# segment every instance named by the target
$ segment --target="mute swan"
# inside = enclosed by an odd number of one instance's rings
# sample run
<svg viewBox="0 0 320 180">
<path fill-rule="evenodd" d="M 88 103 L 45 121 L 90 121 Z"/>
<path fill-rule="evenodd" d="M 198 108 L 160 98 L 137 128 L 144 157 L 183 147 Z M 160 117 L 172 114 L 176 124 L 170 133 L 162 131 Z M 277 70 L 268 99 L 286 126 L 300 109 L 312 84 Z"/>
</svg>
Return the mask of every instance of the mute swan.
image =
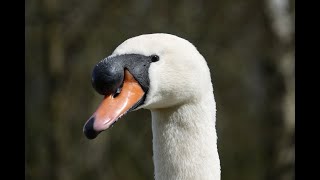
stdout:
<svg viewBox="0 0 320 180">
<path fill-rule="evenodd" d="M 95 90 L 105 97 L 96 111 L 85 124 L 83 130 L 88 139 L 93 139 L 101 132 L 107 129 L 122 116 L 131 111 L 143 108 L 151 110 L 152 118 L 153 148 L 154 174 L 156 180 L 220 180 L 220 163 L 217 146 L 217 138 L 215 126 L 216 107 L 209 69 L 204 58 L 190 42 L 175 35 L 160 33 L 140 35 L 129 39 L 118 46 L 110 56 L 102 60 L 94 67 L 92 75 L 92 84 Z"/>
</svg>

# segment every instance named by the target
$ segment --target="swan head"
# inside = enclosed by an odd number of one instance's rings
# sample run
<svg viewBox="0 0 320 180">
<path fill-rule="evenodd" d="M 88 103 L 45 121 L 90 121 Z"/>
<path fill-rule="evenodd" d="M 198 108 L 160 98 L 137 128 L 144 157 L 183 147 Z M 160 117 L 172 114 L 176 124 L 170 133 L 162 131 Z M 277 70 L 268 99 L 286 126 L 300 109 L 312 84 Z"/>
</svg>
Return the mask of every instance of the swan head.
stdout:
<svg viewBox="0 0 320 180">
<path fill-rule="evenodd" d="M 197 101 L 212 91 L 210 72 L 206 62 L 202 55 L 198 51 L 193 44 L 182 38 L 170 34 L 158 33 L 156 34 L 147 34 L 134 37 L 127 40 L 118 46 L 111 55 L 101 61 L 94 67 L 92 75 L 92 82 L 94 89 L 105 97 L 95 113 L 89 118 L 84 127 L 84 132 L 88 139 L 94 139 L 100 132 L 107 129 L 122 116 L 128 112 L 142 108 L 153 110 L 153 109 L 168 108 L 194 101 Z"/>
</svg>

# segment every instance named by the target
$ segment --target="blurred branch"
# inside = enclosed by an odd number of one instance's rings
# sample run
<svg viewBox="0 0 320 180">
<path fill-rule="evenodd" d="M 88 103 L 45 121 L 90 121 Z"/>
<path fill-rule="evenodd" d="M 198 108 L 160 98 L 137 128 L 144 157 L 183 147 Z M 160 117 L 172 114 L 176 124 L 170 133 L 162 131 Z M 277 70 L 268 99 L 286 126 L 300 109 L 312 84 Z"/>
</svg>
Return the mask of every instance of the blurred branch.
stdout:
<svg viewBox="0 0 320 180">
<path fill-rule="evenodd" d="M 293 35 L 294 31 L 294 18 L 292 14 L 290 14 L 290 1 L 288 0 L 268 0 L 266 1 L 267 9 L 266 8 L 267 12 L 268 13 L 272 29 L 275 34 L 280 40 L 283 43 L 290 43 L 292 40 Z"/>
<path fill-rule="evenodd" d="M 289 180 L 294 179 L 294 167 L 295 161 L 294 157 L 295 151 L 295 144 L 294 140 L 295 128 L 295 118 L 294 114 L 295 110 L 295 70 L 294 43 L 294 8 L 292 11 L 291 6 L 295 1 L 287 0 L 266 0 L 266 13 L 270 23 L 270 28 L 276 38 L 280 48 L 277 50 L 275 59 L 278 66 L 278 70 L 282 75 L 284 79 L 285 93 L 282 99 L 283 126 L 283 130 L 281 135 L 276 147 L 275 146 L 277 154 L 276 153 L 275 170 L 275 176 L 277 176 L 277 179 L 285 180 Z"/>
</svg>

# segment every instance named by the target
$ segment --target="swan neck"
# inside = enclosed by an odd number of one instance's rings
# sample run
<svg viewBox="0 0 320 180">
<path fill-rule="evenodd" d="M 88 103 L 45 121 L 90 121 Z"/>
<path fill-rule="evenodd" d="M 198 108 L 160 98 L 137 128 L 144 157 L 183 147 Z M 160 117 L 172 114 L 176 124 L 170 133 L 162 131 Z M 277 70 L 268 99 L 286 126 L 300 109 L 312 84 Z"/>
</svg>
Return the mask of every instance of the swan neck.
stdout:
<svg viewBox="0 0 320 180">
<path fill-rule="evenodd" d="M 152 110 L 153 152 L 153 157 L 155 169 L 155 180 L 172 180 L 174 179 L 195 180 L 199 179 L 204 180 L 208 179 L 213 180 L 220 180 L 220 162 L 217 147 L 217 138 L 215 124 L 215 103 L 213 95 L 210 97 L 196 103 L 192 102 L 179 106 L 165 109 Z"/>
</svg>

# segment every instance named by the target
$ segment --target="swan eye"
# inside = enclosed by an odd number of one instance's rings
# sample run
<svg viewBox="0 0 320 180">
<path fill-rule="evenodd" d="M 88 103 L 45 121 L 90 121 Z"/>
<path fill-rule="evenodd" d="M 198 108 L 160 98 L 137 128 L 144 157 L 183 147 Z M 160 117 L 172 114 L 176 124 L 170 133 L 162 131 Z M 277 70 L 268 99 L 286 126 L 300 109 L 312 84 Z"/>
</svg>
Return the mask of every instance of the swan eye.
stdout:
<svg viewBox="0 0 320 180">
<path fill-rule="evenodd" d="M 154 62 L 160 61 L 159 60 L 159 56 L 157 55 L 152 55 L 151 57 L 151 61 Z"/>
</svg>

